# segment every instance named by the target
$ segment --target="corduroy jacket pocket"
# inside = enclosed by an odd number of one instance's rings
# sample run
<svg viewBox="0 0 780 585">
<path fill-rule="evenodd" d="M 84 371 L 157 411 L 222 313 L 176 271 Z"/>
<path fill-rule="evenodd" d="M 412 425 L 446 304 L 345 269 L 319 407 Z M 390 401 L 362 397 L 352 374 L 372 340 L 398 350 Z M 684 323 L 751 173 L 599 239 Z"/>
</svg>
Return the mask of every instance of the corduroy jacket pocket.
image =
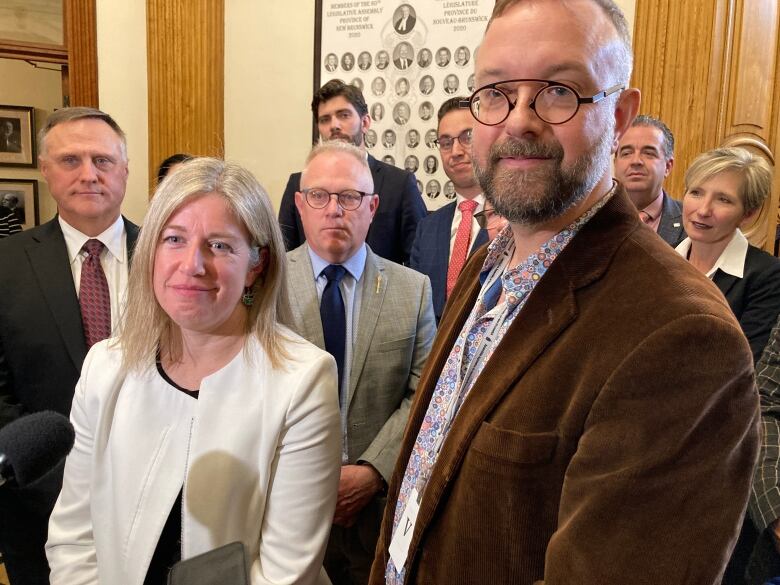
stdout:
<svg viewBox="0 0 780 585">
<path fill-rule="evenodd" d="M 531 433 L 523 433 L 508 429 L 502 429 L 487 421 L 483 421 L 472 442 L 472 449 L 482 455 L 508 463 L 513 463 L 519 465 L 537 465 L 552 461 L 558 442 L 558 436 L 557 432 Z"/>
</svg>

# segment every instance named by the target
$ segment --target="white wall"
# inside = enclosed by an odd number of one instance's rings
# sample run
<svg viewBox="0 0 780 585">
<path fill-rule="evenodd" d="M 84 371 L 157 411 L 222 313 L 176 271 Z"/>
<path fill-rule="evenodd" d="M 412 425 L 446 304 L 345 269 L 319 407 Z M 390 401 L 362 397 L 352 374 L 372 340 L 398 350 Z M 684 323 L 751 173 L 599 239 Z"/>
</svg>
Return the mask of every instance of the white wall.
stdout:
<svg viewBox="0 0 780 585">
<path fill-rule="evenodd" d="M 114 118 L 127 135 L 129 163 L 130 171 L 126 195 L 122 208 L 124 215 L 140 225 L 146 212 L 148 201 L 148 117 L 147 80 L 146 23 L 145 2 L 134 0 L 97 0 L 97 32 L 99 96 L 100 108 Z"/>
<path fill-rule="evenodd" d="M 225 156 L 244 165 L 256 175 L 277 207 L 290 173 L 299 170 L 311 146 L 312 117 L 309 109 L 313 91 L 314 1 L 288 1 L 226 0 L 225 22 Z"/>
</svg>

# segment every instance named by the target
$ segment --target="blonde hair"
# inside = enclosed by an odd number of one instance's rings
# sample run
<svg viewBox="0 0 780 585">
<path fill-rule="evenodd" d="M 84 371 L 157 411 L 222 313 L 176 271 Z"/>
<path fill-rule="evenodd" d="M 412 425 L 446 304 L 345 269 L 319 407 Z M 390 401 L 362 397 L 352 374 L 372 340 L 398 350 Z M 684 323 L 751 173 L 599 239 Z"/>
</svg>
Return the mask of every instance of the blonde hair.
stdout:
<svg viewBox="0 0 780 585">
<path fill-rule="evenodd" d="M 282 344 L 283 338 L 279 325 L 290 323 L 285 277 L 286 261 L 282 237 L 268 195 L 252 174 L 238 165 L 213 158 L 197 158 L 186 162 L 160 184 L 152 200 L 134 251 L 128 289 L 126 310 L 118 338 L 123 351 L 123 366 L 128 369 L 142 369 L 153 362 L 160 343 L 164 344 L 174 359 L 179 359 L 181 349 L 177 326 L 163 310 L 155 296 L 153 286 L 154 260 L 161 232 L 171 216 L 185 204 L 208 193 L 216 193 L 222 197 L 234 216 L 250 233 L 251 262 L 256 265 L 260 258 L 260 249 L 267 249 L 267 261 L 262 273 L 253 284 L 254 302 L 247 310 L 246 334 L 255 336 L 268 355 L 273 367 L 278 368 L 289 357 Z"/>
<path fill-rule="evenodd" d="M 686 172 L 684 182 L 686 193 L 692 188 L 700 185 L 717 175 L 727 172 L 731 172 L 739 176 L 742 180 L 738 193 L 746 214 L 759 209 L 770 195 L 772 184 L 772 171 L 767 161 L 762 157 L 755 155 L 746 149 L 735 147 L 720 147 L 701 154 L 695 159 Z"/>
</svg>

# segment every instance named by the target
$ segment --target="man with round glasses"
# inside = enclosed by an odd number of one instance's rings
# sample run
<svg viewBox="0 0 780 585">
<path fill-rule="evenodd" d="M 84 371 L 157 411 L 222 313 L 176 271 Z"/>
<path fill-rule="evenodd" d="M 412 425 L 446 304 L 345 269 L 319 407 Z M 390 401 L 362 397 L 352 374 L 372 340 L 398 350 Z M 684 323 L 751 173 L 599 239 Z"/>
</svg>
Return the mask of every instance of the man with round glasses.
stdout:
<svg viewBox="0 0 780 585">
<path fill-rule="evenodd" d="M 639 91 L 627 88 L 632 66 L 629 27 L 614 0 L 497 0 L 475 61 L 476 93 L 467 101 L 475 120 L 470 155 L 485 198 L 509 224 L 490 245 L 472 254 L 453 289 L 420 384 L 389 491 L 388 506 L 369 584 L 470 583 L 641 585 L 718 584 L 741 523 L 758 448 L 758 408 L 750 349 L 721 294 L 640 221 L 631 200 L 611 179 L 611 156 L 639 108 Z"/>
<path fill-rule="evenodd" d="M 407 263 L 417 223 L 427 212 L 412 174 L 381 161 L 365 153 L 377 191 L 381 198 L 380 208 L 366 238 L 375 253 L 398 263 Z M 322 141 L 344 141 L 365 149 L 364 136 L 369 132 L 371 121 L 363 94 L 360 90 L 339 80 L 330 80 L 317 91 L 312 101 L 312 111 Z M 290 250 L 299 247 L 305 239 L 303 227 L 295 205 L 294 195 L 300 188 L 300 173 L 292 173 L 289 179 L 282 198 L 279 211 L 279 220 L 286 247 Z M 376 146 L 376 139 L 373 135 L 368 143 Z M 393 132 L 393 146 L 396 137 Z"/>
<path fill-rule="evenodd" d="M 377 256 L 365 242 L 369 227 L 382 201 L 376 194 L 370 168 L 362 151 L 347 142 L 332 141 L 319 144 L 308 156 L 295 199 L 306 237 L 306 243 L 288 254 L 288 281 L 293 318 L 292 328 L 303 337 L 334 355 L 337 364 L 343 435 L 342 466 L 336 511 L 324 563 L 333 585 L 367 583 L 384 505 L 383 492 L 394 466 L 417 382 L 435 333 L 430 285 L 426 276 Z"/>
<path fill-rule="evenodd" d="M 427 275 L 431 281 L 434 307 L 437 323 L 441 318 L 446 300 L 455 284 L 468 256 L 489 240 L 486 232 L 479 227 L 473 216 L 483 209 L 485 200 L 472 168 L 471 153 L 472 131 L 476 123 L 468 109 L 459 106 L 465 98 L 453 97 L 444 102 L 438 112 L 438 138 L 434 140 L 434 145 L 438 146 L 443 170 L 455 187 L 455 200 L 430 214 L 419 222 L 410 258 L 410 267 Z"/>
</svg>

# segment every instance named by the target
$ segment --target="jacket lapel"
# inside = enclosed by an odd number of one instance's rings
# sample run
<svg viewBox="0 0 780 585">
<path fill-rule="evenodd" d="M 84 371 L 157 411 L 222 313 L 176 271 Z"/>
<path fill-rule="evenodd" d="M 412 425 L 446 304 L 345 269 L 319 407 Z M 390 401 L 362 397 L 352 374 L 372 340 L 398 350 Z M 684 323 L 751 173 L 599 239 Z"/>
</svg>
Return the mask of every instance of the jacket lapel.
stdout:
<svg viewBox="0 0 780 585">
<path fill-rule="evenodd" d="M 726 297 L 734 285 L 742 279 L 718 269 L 714 274 L 712 278 L 714 283 Z"/>
<path fill-rule="evenodd" d="M 367 245 L 367 254 L 363 280 L 357 336 L 353 349 L 353 353 L 349 379 L 349 387 L 347 404 L 350 404 L 355 392 L 357 383 L 360 378 L 377 324 L 387 288 L 387 279 L 384 275 L 384 260 L 374 254 Z"/>
<path fill-rule="evenodd" d="M 425 529 L 433 517 L 451 478 L 457 477 L 457 471 L 479 427 L 509 390 L 513 388 L 528 369 L 577 317 L 577 293 L 579 289 L 600 278 L 606 270 L 619 246 L 640 223 L 630 201 L 621 190 L 585 225 L 551 266 L 534 290 L 479 376 L 457 415 L 436 463 L 436 470 L 426 487 L 420 507 L 410 550 L 415 555 Z M 438 336 L 419 387 L 423 390 L 416 399 L 408 428 L 419 429 L 440 373 L 452 347 L 474 304 L 480 288 L 478 275 L 488 252 L 483 248 L 470 261 L 453 293 L 452 306 Z M 416 435 L 410 432 L 406 437 L 402 452 L 407 458 Z M 391 486 L 397 494 L 398 485 Z"/>
<path fill-rule="evenodd" d="M 59 330 L 68 353 L 77 370 L 80 370 L 87 352 L 80 311 L 65 241 L 56 216 L 40 233 L 34 243 L 30 243 L 26 248 L 26 253 L 42 294 Z"/>
<path fill-rule="evenodd" d="M 293 317 L 294 329 L 300 335 L 323 350 L 325 346 L 321 318 L 319 312 L 319 302 L 315 285 L 312 266 L 307 244 L 287 253 L 289 276 L 288 281 L 290 285 L 288 290 Z"/>
<path fill-rule="evenodd" d="M 374 185 L 373 193 L 380 193 L 382 189 L 383 178 L 382 167 L 376 159 L 370 155 L 367 155 L 367 159 L 369 167 L 371 172 Z M 381 197 L 380 199 L 380 206 L 381 204 Z"/>
</svg>

